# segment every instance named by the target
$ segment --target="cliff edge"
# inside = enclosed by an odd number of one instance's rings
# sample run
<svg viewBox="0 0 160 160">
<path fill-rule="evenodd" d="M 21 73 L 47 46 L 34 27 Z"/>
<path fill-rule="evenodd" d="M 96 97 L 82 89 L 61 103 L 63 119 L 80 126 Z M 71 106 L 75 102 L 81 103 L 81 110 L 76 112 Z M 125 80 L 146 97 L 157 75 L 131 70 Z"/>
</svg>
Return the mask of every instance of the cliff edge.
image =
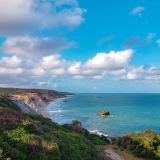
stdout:
<svg viewBox="0 0 160 160">
<path fill-rule="evenodd" d="M 43 114 L 40 112 L 45 109 L 49 103 L 59 98 L 63 98 L 67 96 L 70 93 L 64 92 L 59 92 L 52 90 L 33 89 L 26 89 L 8 88 L 0 88 L 0 102 L 6 102 L 10 103 L 12 102 L 16 104 L 21 110 L 27 113 L 39 114 Z"/>
</svg>

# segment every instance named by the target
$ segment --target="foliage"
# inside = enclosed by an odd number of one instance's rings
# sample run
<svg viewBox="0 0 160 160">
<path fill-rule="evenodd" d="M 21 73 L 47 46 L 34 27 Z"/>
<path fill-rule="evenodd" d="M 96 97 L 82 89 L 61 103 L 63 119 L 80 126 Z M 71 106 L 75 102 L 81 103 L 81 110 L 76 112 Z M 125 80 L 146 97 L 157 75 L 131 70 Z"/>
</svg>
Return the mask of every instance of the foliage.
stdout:
<svg viewBox="0 0 160 160">
<path fill-rule="evenodd" d="M 160 159 L 160 135 L 150 130 L 146 130 L 143 132 L 139 132 L 135 134 L 134 133 L 130 133 L 122 137 L 118 137 L 118 139 L 113 141 L 116 144 L 122 149 L 125 149 L 132 152 L 136 157 L 140 157 L 149 160 L 156 160 Z"/>
<path fill-rule="evenodd" d="M 5 108 L 9 108 L 7 104 L 3 103 L 0 102 L 0 106 L 4 107 Z"/>
<path fill-rule="evenodd" d="M 82 135 L 92 143 L 95 145 L 105 145 L 110 143 L 106 136 L 101 135 L 101 136 L 96 134 L 92 134 L 87 130 L 83 128 L 82 127 L 81 121 L 80 123 L 78 120 L 72 120 L 72 123 L 70 124 L 65 124 L 62 126 L 77 133 Z"/>
<path fill-rule="evenodd" d="M 78 159 L 87 160 L 101 160 L 100 152 L 97 148 L 93 143 L 97 144 L 100 142 L 101 136 L 99 140 L 97 136 L 93 136 L 86 130 L 75 124 L 76 121 L 73 121 L 73 124 L 69 124 L 73 127 L 65 127 L 58 124 L 52 121 L 51 119 L 42 117 L 41 115 L 28 114 L 20 112 L 16 112 L 20 114 L 18 115 L 22 115 L 26 118 L 19 123 L 12 125 L 15 127 L 5 127 L 5 131 L 0 129 L 0 151 L 3 153 L 7 153 L 2 157 L 5 159 L 9 158 L 12 160 L 19 160 L 17 159 L 28 160 L 32 159 L 35 160 L 62 160 L 60 159 L 67 160 L 80 160 Z M 4 122 L 6 123 L 2 125 L 9 126 L 8 122 Z M 73 129 L 79 128 L 78 132 Z M 5 107 L 10 107 L 8 106 L 2 105 Z"/>
<path fill-rule="evenodd" d="M 82 125 L 80 121 L 76 120 L 72 120 L 72 125 L 82 127 Z"/>
</svg>

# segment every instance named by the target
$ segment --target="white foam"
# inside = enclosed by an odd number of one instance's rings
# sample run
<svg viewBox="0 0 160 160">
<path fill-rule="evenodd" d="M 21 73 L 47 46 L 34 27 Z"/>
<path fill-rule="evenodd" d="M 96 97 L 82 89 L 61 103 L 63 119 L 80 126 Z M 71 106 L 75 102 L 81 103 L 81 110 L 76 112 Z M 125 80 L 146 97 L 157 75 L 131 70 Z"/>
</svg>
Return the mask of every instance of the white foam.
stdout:
<svg viewBox="0 0 160 160">
<path fill-rule="evenodd" d="M 104 134 L 100 132 L 97 130 L 89 130 L 90 133 L 96 134 L 101 136 L 102 135 L 108 137 L 108 135 L 106 134 Z"/>
<path fill-rule="evenodd" d="M 53 112 L 54 113 L 59 112 L 63 112 L 60 110 L 56 111 L 47 111 L 51 113 Z"/>
</svg>

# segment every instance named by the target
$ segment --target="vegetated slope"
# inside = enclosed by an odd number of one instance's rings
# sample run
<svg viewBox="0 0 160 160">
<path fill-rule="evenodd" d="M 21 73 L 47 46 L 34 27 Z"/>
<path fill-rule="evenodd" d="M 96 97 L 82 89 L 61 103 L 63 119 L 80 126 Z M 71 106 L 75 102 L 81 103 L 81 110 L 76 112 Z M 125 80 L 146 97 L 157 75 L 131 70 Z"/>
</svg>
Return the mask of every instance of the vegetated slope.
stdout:
<svg viewBox="0 0 160 160">
<path fill-rule="evenodd" d="M 95 135 L 90 135 L 88 131 L 75 124 L 75 121 L 71 124 L 64 127 L 56 123 L 51 121 L 51 119 L 42 117 L 41 115 L 28 114 L 20 111 L 16 111 L 12 109 L 7 105 L 3 103 L 0 103 L 0 159 L 5 160 L 3 159 L 10 158 L 13 160 L 99 160 L 104 159 L 100 155 L 100 149 L 96 148 L 94 144 L 102 143 L 107 145 L 108 140 L 104 137 L 100 137 Z"/>
<path fill-rule="evenodd" d="M 119 139 L 113 139 L 113 143 L 117 145 L 121 150 L 126 150 L 132 153 L 134 156 L 145 159 L 146 160 L 160 160 L 160 134 L 158 134 L 150 130 L 145 130 L 144 132 L 130 133 L 124 136 L 120 137 L 117 138 Z"/>
<path fill-rule="evenodd" d="M 50 93 L 52 95 L 56 98 L 56 97 L 58 98 L 63 97 L 69 94 L 70 94 L 72 93 L 64 92 L 59 92 L 54 90 L 38 89 L 30 89 L 14 88 L 1 88 L 0 86 L 0 95 L 5 95 L 3 94 L 8 95 L 12 95 L 17 94 L 21 95 L 19 94 L 23 95 L 29 93 L 35 93 L 40 96 L 43 96 L 40 98 L 44 98 L 43 97 L 46 93 Z"/>
</svg>

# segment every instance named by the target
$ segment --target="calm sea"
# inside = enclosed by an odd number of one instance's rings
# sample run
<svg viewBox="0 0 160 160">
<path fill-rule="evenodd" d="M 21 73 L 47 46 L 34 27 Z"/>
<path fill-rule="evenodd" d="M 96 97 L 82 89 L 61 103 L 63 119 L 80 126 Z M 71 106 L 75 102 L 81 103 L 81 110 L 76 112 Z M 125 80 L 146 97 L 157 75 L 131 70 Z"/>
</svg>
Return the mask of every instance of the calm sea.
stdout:
<svg viewBox="0 0 160 160">
<path fill-rule="evenodd" d="M 146 129 L 151 129 L 159 133 L 160 133 L 160 94 L 77 94 L 73 96 L 64 99 L 60 99 L 55 102 L 50 104 L 46 110 L 50 112 L 52 120 L 60 124 L 69 123 L 74 119 L 76 119 L 82 122 L 84 128 L 94 132 L 101 133 L 111 136 L 117 136 L 122 135 L 126 133 L 133 132 L 142 131 Z M 101 117 L 96 115 L 102 110 L 108 110 L 111 115 L 106 117 Z M 69 102 L 64 102 L 66 99 Z"/>
</svg>

